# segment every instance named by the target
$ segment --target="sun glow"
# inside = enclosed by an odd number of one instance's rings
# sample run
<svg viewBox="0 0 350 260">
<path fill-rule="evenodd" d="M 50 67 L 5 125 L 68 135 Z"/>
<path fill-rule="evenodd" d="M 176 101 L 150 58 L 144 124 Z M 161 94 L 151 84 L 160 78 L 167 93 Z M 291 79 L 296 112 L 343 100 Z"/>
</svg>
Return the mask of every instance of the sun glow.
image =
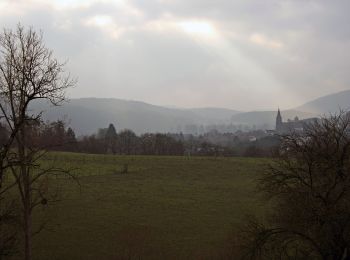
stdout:
<svg viewBox="0 0 350 260">
<path fill-rule="evenodd" d="M 184 21 L 186 22 L 182 22 L 178 23 L 178 26 L 185 32 L 189 34 L 200 36 L 209 37 L 214 37 L 216 33 L 216 31 L 215 29 L 210 23 L 201 21 Z"/>
<path fill-rule="evenodd" d="M 111 16 L 105 15 L 97 15 L 88 19 L 86 23 L 89 25 L 100 27 L 104 27 L 113 25 L 113 20 Z"/>
<path fill-rule="evenodd" d="M 123 28 L 118 26 L 113 19 L 113 17 L 106 15 L 96 15 L 85 20 L 85 25 L 93 27 L 98 28 L 103 31 L 107 35 L 114 39 L 118 39 L 123 32 L 125 32 Z"/>
</svg>

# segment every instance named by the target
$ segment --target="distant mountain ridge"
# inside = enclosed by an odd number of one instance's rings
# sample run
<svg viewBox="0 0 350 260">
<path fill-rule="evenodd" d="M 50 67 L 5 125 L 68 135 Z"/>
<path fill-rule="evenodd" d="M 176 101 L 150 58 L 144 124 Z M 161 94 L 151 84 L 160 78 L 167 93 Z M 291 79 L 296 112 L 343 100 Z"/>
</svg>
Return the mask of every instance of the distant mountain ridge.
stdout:
<svg viewBox="0 0 350 260">
<path fill-rule="evenodd" d="M 293 109 L 281 111 L 283 120 L 286 121 L 289 119 L 294 119 L 295 115 L 300 119 L 304 119 L 313 117 L 317 117 L 331 113 L 336 113 L 340 111 L 340 109 L 345 110 L 350 110 L 350 90 L 347 90 L 324 96 L 311 101 Z M 250 125 L 265 126 L 262 128 L 268 128 L 273 129 L 275 126 L 275 122 L 277 111 L 252 111 L 250 112 L 245 112 L 237 114 L 232 116 L 232 121 L 236 123 L 240 123 Z"/>
<path fill-rule="evenodd" d="M 274 129 L 276 121 L 277 110 L 275 111 L 256 111 L 246 112 L 238 114 L 232 116 L 232 122 L 235 122 L 237 124 L 243 124 L 251 126 L 255 125 L 256 126 L 261 129 Z M 310 118 L 315 116 L 315 114 L 309 112 L 305 112 L 296 110 L 285 110 L 281 111 L 282 117 L 285 122 L 289 119 L 293 119 L 297 116 L 299 119 L 303 119 Z"/>
<path fill-rule="evenodd" d="M 204 125 L 226 123 L 230 121 L 231 116 L 239 112 L 234 110 L 221 108 L 205 108 L 183 109 L 168 108 L 149 104 L 142 102 L 108 98 L 82 98 L 78 99 L 72 99 L 58 107 L 53 107 L 46 103 L 40 102 L 35 103 L 31 108 L 34 111 L 44 111 L 44 120 L 54 121 L 52 120 L 63 119 L 69 123 L 76 132 L 80 135 L 92 134 L 100 128 L 107 127 L 109 123 L 113 123 L 118 130 L 123 129 L 130 129 L 139 134 L 147 132 L 177 132 L 183 126 L 192 124 L 199 125 Z"/>
<path fill-rule="evenodd" d="M 296 108 L 296 110 L 305 111 L 316 114 L 320 115 L 339 112 L 340 109 L 345 110 L 350 110 L 350 90 L 347 90 L 324 96 L 311 101 L 304 104 Z"/>
<path fill-rule="evenodd" d="M 204 126 L 218 124 L 233 124 L 247 126 L 254 126 L 259 129 L 274 129 L 277 111 L 261 111 L 241 112 L 236 110 L 223 108 L 195 108 L 189 109 L 165 107 L 153 105 L 138 101 L 132 101 L 110 98 L 81 98 L 79 99 L 73 99 L 59 107 L 50 107 L 47 103 L 39 102 L 35 103 L 31 108 L 35 111 L 44 111 L 43 116 L 45 120 L 53 121 L 59 119 L 63 119 L 75 130 L 78 135 L 83 135 L 95 133 L 100 128 L 107 127 L 109 123 L 113 123 L 118 131 L 122 129 L 130 129 L 139 134 L 147 132 L 178 132 L 183 130 L 186 125 L 191 125 Z M 337 112 L 341 108 L 346 109 L 350 107 L 350 90 L 318 98 L 294 109 L 282 111 L 283 120 L 294 119 L 295 115 L 302 119 L 308 118 L 331 112 Z"/>
</svg>

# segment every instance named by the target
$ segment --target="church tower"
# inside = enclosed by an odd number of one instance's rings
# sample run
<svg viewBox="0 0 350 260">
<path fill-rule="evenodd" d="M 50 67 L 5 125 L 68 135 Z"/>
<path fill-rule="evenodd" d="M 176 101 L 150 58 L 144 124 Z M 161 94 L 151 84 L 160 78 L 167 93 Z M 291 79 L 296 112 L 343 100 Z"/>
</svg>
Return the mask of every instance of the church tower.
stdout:
<svg viewBox="0 0 350 260">
<path fill-rule="evenodd" d="M 283 129 L 283 125 L 282 118 L 279 107 L 278 110 L 278 111 L 276 119 L 276 130 L 277 132 L 281 132 Z"/>
</svg>

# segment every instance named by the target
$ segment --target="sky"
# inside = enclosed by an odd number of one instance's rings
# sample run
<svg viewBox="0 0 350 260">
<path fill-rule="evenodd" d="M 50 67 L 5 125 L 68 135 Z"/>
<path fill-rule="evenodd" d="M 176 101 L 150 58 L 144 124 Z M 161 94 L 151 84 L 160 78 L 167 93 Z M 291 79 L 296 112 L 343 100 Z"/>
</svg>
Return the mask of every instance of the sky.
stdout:
<svg viewBox="0 0 350 260">
<path fill-rule="evenodd" d="M 144 101 L 151 104 L 181 107 L 223 107 L 241 110 L 287 109 L 324 95 L 350 89 L 350 25 L 350 1 L 344 0 L 142 0 L 0 0 L 0 27 L 13 28 L 19 23 L 43 31 L 45 43 L 60 61 L 67 61 L 66 70 L 79 80 L 76 86 L 67 93 L 70 98 L 89 97 L 102 97 Z"/>
</svg>

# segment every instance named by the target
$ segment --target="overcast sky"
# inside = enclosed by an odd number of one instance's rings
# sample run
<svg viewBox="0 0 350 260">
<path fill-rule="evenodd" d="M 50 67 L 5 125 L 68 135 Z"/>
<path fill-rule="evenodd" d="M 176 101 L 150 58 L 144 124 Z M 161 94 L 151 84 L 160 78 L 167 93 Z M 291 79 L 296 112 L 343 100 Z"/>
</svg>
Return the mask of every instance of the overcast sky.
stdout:
<svg viewBox="0 0 350 260">
<path fill-rule="evenodd" d="M 226 107 L 241 110 L 254 110 L 282 108 L 291 108 L 311 99 L 350 88 L 350 17 L 348 13 L 350 9 L 350 0 L 340 0 L 202 0 L 107 0 L 103 1 L 87 0 L 0 0 L 0 27 L 13 27 L 19 22 L 26 26 L 32 26 L 43 31 L 46 44 L 62 60 L 69 60 L 67 68 L 78 80 L 77 86 L 69 92 L 69 97 L 112 97 L 126 99 L 139 100 L 158 105 L 171 105 L 181 107 Z"/>
</svg>

